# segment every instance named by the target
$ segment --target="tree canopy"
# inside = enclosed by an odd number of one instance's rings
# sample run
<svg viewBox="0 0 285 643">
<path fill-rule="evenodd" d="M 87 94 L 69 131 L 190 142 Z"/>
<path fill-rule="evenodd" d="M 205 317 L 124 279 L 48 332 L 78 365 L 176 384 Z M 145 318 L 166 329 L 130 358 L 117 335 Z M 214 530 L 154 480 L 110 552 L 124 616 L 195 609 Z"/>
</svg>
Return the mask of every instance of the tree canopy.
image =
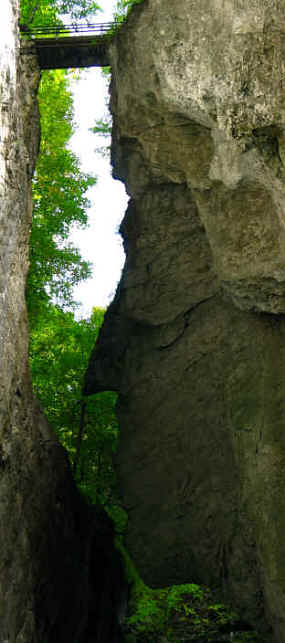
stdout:
<svg viewBox="0 0 285 643">
<path fill-rule="evenodd" d="M 83 377 L 104 316 L 104 310 L 94 309 L 91 319 L 77 321 L 74 316 L 73 286 L 90 275 L 90 266 L 68 239 L 73 226 L 86 226 L 89 203 L 86 192 L 96 181 L 95 177 L 82 172 L 79 161 L 69 148 L 69 141 L 74 131 L 72 95 L 70 89 L 70 73 L 63 70 L 43 72 L 39 92 L 39 102 L 41 122 L 41 146 L 33 184 L 33 215 L 30 248 L 30 267 L 27 286 L 27 300 L 30 324 L 30 363 L 34 390 L 41 403 L 49 421 L 68 451 L 73 469 L 80 487 L 95 501 L 107 502 L 113 487 L 114 474 L 110 456 L 117 443 L 118 430 L 114 413 L 115 395 L 110 392 L 86 400 L 82 399 Z M 72 10 L 72 17 L 84 17 L 97 7 L 92 1 L 84 0 L 76 3 L 56 0 L 22 0 L 22 20 L 36 24 L 58 21 L 58 12 Z"/>
<path fill-rule="evenodd" d="M 93 17 L 94 15 L 100 8 L 97 3 L 92 0 L 21 0 L 20 9 L 21 7 L 21 23 L 30 26 L 38 26 L 45 24 L 60 22 L 60 16 L 68 15 L 72 20 L 76 20 Z"/>
<path fill-rule="evenodd" d="M 21 23 L 31 26 L 38 26 L 52 22 L 60 22 L 61 16 L 68 15 L 71 20 L 79 20 L 93 18 L 97 11 L 101 10 L 100 6 L 93 0 L 21 0 Z M 145 0 L 118 0 L 116 6 L 114 17 L 117 19 L 125 17 L 133 5 L 141 3 Z"/>
<path fill-rule="evenodd" d="M 87 211 L 89 204 L 85 191 L 96 182 L 96 178 L 81 171 L 79 161 L 67 146 L 74 130 L 73 121 L 72 96 L 70 91 L 68 73 L 63 70 L 43 72 L 39 93 L 39 102 L 41 118 L 41 147 L 33 183 L 33 198 L 34 202 L 31 238 L 30 268 L 27 287 L 27 299 L 31 325 L 35 324 L 35 319 L 47 303 L 55 300 L 63 307 L 70 307 L 73 302 L 73 288 L 80 280 L 85 279 L 90 275 L 90 265 L 81 258 L 79 251 L 67 240 L 73 225 L 87 226 Z"/>
<path fill-rule="evenodd" d="M 104 316 L 104 310 L 95 308 L 89 320 L 76 321 L 72 312 L 64 312 L 58 306 L 50 305 L 45 310 L 45 314 L 31 334 L 30 357 L 31 371 L 34 390 L 42 405 L 49 421 L 69 453 L 72 467 L 79 486 L 95 502 L 100 501 L 104 504 L 109 501 L 114 494 L 114 475 L 112 463 L 112 455 L 116 448 L 118 439 L 118 428 L 114 410 L 116 394 L 107 392 L 82 400 L 82 385 L 90 354 L 98 335 Z M 84 407 L 84 419 L 81 415 Z"/>
<path fill-rule="evenodd" d="M 96 181 L 93 177 L 82 172 L 78 160 L 67 146 L 74 129 L 72 102 L 67 71 L 61 71 L 43 73 L 39 96 L 42 136 L 40 153 L 33 185 L 34 208 L 31 238 L 31 265 L 28 282 L 27 297 L 31 330 L 30 359 L 33 386 L 50 423 L 68 452 L 75 477 L 81 489 L 91 501 L 106 504 L 120 529 L 124 527 L 127 515 L 116 505 L 115 480 L 112 457 L 118 442 L 118 429 L 114 411 L 116 395 L 110 391 L 82 399 L 82 384 L 89 357 L 104 317 L 104 311 L 94 307 L 90 319 L 77 321 L 70 309 L 74 305 L 72 291 L 74 285 L 89 275 L 90 267 L 81 257 L 79 251 L 69 243 L 68 238 L 72 224 L 86 226 L 88 202 L 85 191 Z M 224 640 L 224 633 L 229 631 L 231 640 L 236 642 L 257 641 L 256 632 L 239 632 L 239 617 L 216 600 L 207 589 L 191 584 L 153 590 L 143 584 L 119 538 L 117 544 L 124 556 L 129 581 L 133 586 L 129 616 L 125 624 L 130 640 L 145 643 L 162 639 L 175 642 L 186 635 L 189 640 L 217 641 Z M 89 17 L 98 8 L 95 2 L 88 0 L 21 0 L 21 22 L 30 25 L 40 25 L 60 21 L 60 15 L 69 14 L 73 19 Z M 124 17 L 131 6 L 144 0 L 118 0 L 118 14 Z M 108 134 L 110 123 L 102 122 L 96 125 L 95 130 Z"/>
</svg>

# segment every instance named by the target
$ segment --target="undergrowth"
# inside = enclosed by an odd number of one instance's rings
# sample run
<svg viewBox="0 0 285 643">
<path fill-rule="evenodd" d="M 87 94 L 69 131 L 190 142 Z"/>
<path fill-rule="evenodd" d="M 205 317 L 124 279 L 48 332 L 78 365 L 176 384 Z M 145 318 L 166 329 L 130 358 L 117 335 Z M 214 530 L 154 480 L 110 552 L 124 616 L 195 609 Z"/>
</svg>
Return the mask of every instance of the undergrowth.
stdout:
<svg viewBox="0 0 285 643">
<path fill-rule="evenodd" d="M 218 601 L 214 593 L 209 588 L 200 586 L 194 583 L 175 585 L 161 589 L 153 589 L 144 584 L 122 542 L 122 537 L 118 537 L 116 544 L 122 555 L 124 561 L 127 579 L 131 587 L 128 613 L 124 626 L 124 643 L 182 643 L 186 642 L 205 643 L 266 643 L 257 633 L 241 622 L 240 615 L 230 607 Z"/>
<path fill-rule="evenodd" d="M 159 642 L 180 643 L 190 641 L 198 643 L 226 642 L 237 643 L 261 642 L 256 633 L 252 631 L 239 631 L 240 625 L 240 620 L 237 613 L 224 604 L 216 602 L 210 590 L 191 583 L 192 584 L 176 585 L 163 589 L 153 589 L 141 586 L 133 591 L 130 603 L 130 612 L 127 619 L 125 641 L 127 643 L 150 643 Z"/>
</svg>

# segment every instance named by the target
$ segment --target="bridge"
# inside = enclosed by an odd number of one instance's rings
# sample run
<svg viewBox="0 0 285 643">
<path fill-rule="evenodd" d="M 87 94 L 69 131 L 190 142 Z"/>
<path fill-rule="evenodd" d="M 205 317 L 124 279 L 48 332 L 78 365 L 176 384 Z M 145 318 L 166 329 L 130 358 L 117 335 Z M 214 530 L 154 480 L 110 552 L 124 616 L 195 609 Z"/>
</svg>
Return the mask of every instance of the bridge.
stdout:
<svg viewBox="0 0 285 643">
<path fill-rule="evenodd" d="M 75 68 L 97 66 L 110 66 L 108 47 L 115 29 L 122 23 L 109 22 L 100 24 L 74 25 L 75 24 L 44 26 L 30 29 L 24 25 L 20 25 L 21 41 L 21 46 L 20 53 L 24 56 L 36 54 L 41 69 L 52 69 Z"/>
</svg>

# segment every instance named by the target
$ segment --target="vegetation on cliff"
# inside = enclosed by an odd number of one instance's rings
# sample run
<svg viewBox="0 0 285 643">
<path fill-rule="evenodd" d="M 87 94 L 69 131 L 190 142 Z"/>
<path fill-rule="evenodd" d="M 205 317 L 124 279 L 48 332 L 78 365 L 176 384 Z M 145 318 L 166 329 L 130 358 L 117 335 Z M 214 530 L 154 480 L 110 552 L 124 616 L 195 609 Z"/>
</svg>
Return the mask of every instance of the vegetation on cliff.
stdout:
<svg viewBox="0 0 285 643">
<path fill-rule="evenodd" d="M 70 92 L 67 71 L 44 72 L 39 95 L 42 133 L 41 149 L 33 186 L 34 210 L 31 240 L 31 265 L 28 282 L 27 297 L 31 329 L 30 357 L 34 390 L 42 405 L 49 420 L 69 454 L 71 465 L 80 488 L 94 504 L 99 502 L 105 505 L 116 519 L 117 529 L 121 532 L 126 516 L 115 503 L 116 495 L 112 456 L 118 443 L 118 430 L 114 410 L 116 397 L 111 391 L 82 400 L 82 384 L 89 357 L 104 317 L 104 311 L 95 308 L 90 319 L 77 321 L 74 316 L 73 286 L 90 274 L 90 266 L 82 260 L 79 251 L 68 242 L 68 236 L 72 225 L 86 226 L 88 203 L 86 189 L 95 182 L 95 178 L 81 172 L 78 160 L 67 147 L 73 130 L 72 98 Z M 230 641 L 237 643 L 258 640 L 254 632 L 241 632 L 238 628 L 245 627 L 234 612 L 219 602 L 209 589 L 190 584 L 154 590 L 144 585 L 133 566 L 119 536 L 117 544 L 124 557 L 132 590 L 128 617 L 125 624 L 125 643 L 141 643 L 194 641 L 199 642 Z M 86 17 L 98 7 L 95 2 L 85 0 L 75 3 L 71 0 L 22 0 L 22 24 L 33 25 L 59 21 L 59 12 L 71 13 L 74 18 Z M 118 15 L 124 17 L 130 8 L 144 0 L 118 0 Z"/>
<path fill-rule="evenodd" d="M 21 10 L 21 24 L 28 26 L 39 26 L 42 24 L 52 24 L 61 22 L 60 16 L 67 15 L 75 20 L 87 18 L 94 14 L 99 8 L 98 4 L 92 0 L 79 0 L 75 2 L 74 0 L 21 0 L 20 6 Z"/>
<path fill-rule="evenodd" d="M 39 93 L 39 102 L 41 118 L 41 147 L 33 183 L 33 198 L 34 202 L 31 238 L 30 269 L 27 287 L 27 294 L 30 322 L 33 326 L 46 305 L 54 300 L 63 308 L 73 306 L 73 286 L 90 275 L 90 266 L 82 258 L 79 252 L 67 239 L 74 224 L 83 227 L 87 225 L 87 209 L 89 204 L 86 195 L 86 190 L 96 182 L 95 178 L 82 172 L 78 160 L 67 146 L 74 131 L 72 103 L 68 73 L 63 70 L 43 72 Z"/>
<path fill-rule="evenodd" d="M 167 588 L 154 590 L 148 587 L 139 585 L 133 593 L 130 603 L 130 615 L 127 620 L 127 626 L 126 643 L 152 643 L 157 640 L 166 643 L 180 643 L 188 641 L 198 643 L 226 643 L 230 641 L 234 643 L 262 643 L 256 632 L 248 630 L 246 624 L 242 623 L 237 613 L 221 602 L 209 588 L 190 583 L 182 585 L 173 585 Z"/>
<path fill-rule="evenodd" d="M 138 5 L 136 4 L 141 4 L 146 0 L 118 0 L 117 3 L 115 15 L 116 20 L 122 21 L 127 17 L 133 6 Z"/>
<path fill-rule="evenodd" d="M 116 395 L 109 391 L 82 400 L 82 382 L 88 363 L 89 357 L 104 317 L 104 310 L 94 309 L 90 319 L 75 321 L 73 312 L 65 312 L 55 306 L 49 306 L 31 334 L 30 363 L 34 390 L 42 405 L 50 423 L 58 435 L 60 440 L 67 450 L 76 479 L 82 491 L 95 503 L 99 502 L 105 505 L 113 500 L 115 492 L 115 478 L 112 463 L 112 455 L 116 448 L 118 437 L 117 423 L 114 411 Z"/>
<path fill-rule="evenodd" d="M 43 72 L 39 92 L 39 102 L 41 121 L 41 146 L 33 184 L 33 216 L 30 247 L 30 268 L 27 285 L 27 301 L 30 325 L 30 363 L 34 390 L 41 403 L 50 422 L 69 454 L 73 471 L 81 488 L 93 501 L 105 503 L 110 497 L 111 491 L 114 487 L 114 475 L 111 463 L 111 454 L 116 445 L 118 432 L 114 411 L 116 396 L 110 392 L 82 401 L 82 384 L 90 353 L 104 317 L 104 311 L 95 308 L 90 319 L 77 321 L 72 310 L 77 307 L 73 297 L 73 287 L 90 275 L 90 265 L 82 259 L 80 252 L 68 239 L 71 230 L 74 225 L 82 227 L 87 226 L 87 212 L 89 203 L 85 193 L 96 181 L 95 177 L 82 172 L 79 161 L 69 148 L 69 142 L 75 128 L 73 120 L 73 98 L 70 90 L 69 73 L 64 70 Z M 72 17 L 86 17 L 98 7 L 95 3 L 87 0 L 77 3 L 42 0 L 36 3 L 31 0 L 22 0 L 22 22 L 51 23 L 57 20 L 58 9 L 68 11 L 73 7 Z"/>
</svg>

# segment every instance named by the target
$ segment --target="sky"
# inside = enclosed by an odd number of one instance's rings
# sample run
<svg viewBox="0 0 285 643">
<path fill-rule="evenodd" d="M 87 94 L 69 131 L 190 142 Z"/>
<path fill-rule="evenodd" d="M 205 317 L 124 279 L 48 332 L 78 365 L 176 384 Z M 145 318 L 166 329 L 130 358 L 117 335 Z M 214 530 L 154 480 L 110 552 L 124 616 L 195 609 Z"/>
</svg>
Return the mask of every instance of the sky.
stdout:
<svg viewBox="0 0 285 643">
<path fill-rule="evenodd" d="M 121 238 L 117 231 L 126 209 L 128 199 L 123 184 L 111 178 L 111 168 L 109 158 L 95 151 L 95 147 L 109 145 L 108 141 L 99 135 L 95 135 L 89 131 L 97 119 L 102 119 L 107 112 L 108 94 L 108 84 L 99 67 L 81 71 L 79 81 L 72 81 L 72 88 L 74 96 L 75 122 L 77 126 L 76 132 L 71 141 L 71 148 L 81 160 L 82 170 L 95 174 L 97 178 L 97 184 L 88 191 L 87 195 L 91 203 L 91 207 L 88 211 L 89 228 L 82 230 L 74 230 L 71 236 L 71 240 L 80 250 L 82 256 L 93 263 L 93 277 L 74 289 L 75 300 L 82 303 L 78 315 L 85 318 L 89 316 L 93 307 L 106 307 L 113 298 L 120 276 L 124 261 L 124 254 Z M 116 4 L 115 0 L 101 0 L 100 5 L 105 10 L 96 15 L 94 22 L 106 22 L 112 20 L 113 9 Z"/>
</svg>

